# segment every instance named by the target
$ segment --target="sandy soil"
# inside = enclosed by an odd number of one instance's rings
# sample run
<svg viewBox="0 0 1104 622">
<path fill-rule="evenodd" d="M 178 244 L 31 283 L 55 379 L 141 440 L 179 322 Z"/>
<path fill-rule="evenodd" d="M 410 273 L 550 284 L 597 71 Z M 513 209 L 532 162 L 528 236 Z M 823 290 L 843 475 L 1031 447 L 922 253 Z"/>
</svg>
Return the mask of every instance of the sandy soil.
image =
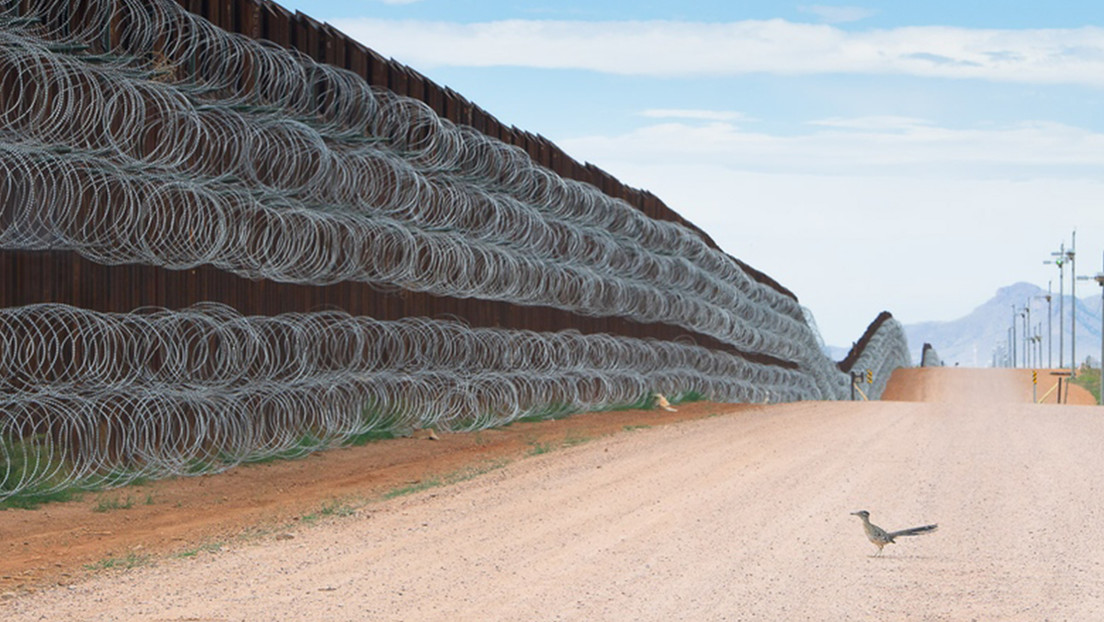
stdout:
<svg viewBox="0 0 1104 622">
<path fill-rule="evenodd" d="M 525 620 L 838 620 L 1099 619 L 1104 616 L 1104 539 L 1095 519 L 1104 516 L 1104 462 L 1099 450 L 1104 425 L 1099 406 L 1030 404 L 1030 371 L 951 369 L 900 370 L 890 382 L 897 400 L 874 403 L 804 403 L 736 408 L 702 404 L 695 420 L 651 420 L 650 427 L 625 430 L 656 413 L 622 413 L 614 435 L 569 438 L 565 427 L 551 435 L 562 448 L 521 459 L 477 461 L 487 472 L 468 480 L 386 500 L 366 493 L 329 517 L 280 523 L 213 546 L 188 549 L 186 556 L 130 554 L 135 568 L 73 573 L 62 586 L 13 588 L 0 602 L 3 620 L 437 620 L 442 619 Z M 874 522 L 891 529 L 938 521 L 938 532 L 890 545 L 879 558 L 850 511 L 868 509 Z M 67 509 L 57 506 L 33 512 L 0 514 L 7 557 L 22 546 L 20 530 L 50 524 Z M 241 475 L 230 474 L 195 480 L 246 496 Z M 294 497 L 317 509 L 312 483 L 304 481 L 278 498 Z M 256 514 L 240 514 L 237 525 L 292 507 L 277 499 Z M 192 502 L 214 516 L 225 504 L 200 493 Z M 397 443 L 441 453 L 439 442 L 410 440 Z M 292 464 L 320 472 L 325 456 Z M 520 438 L 519 447 L 542 450 L 554 444 Z M 22 527 L 12 525 L 15 514 L 37 517 Z M 178 536 L 195 548 L 194 531 Z M 56 549 L 38 548 L 49 564 Z M 368 479 L 347 490 L 373 489 Z M 613 414 L 566 419 L 597 421 Z M 105 514 L 126 517 L 138 507 Z M 71 532 L 74 547 L 88 539 Z"/>
<path fill-rule="evenodd" d="M 330 508 L 359 507 L 398 491 L 450 480 L 526 456 L 644 425 L 662 425 L 748 407 L 723 404 L 697 403 L 679 406 L 677 411 L 624 411 L 576 416 L 556 421 L 517 424 L 472 434 L 439 434 L 436 441 L 427 440 L 424 430 L 412 438 L 395 439 L 314 454 L 299 460 L 242 466 L 222 474 L 160 481 L 105 492 L 84 494 L 78 502 L 48 504 L 34 511 L 14 510 L 0 511 L 0 598 L 53 584 L 70 584 L 86 573 L 87 567 L 127 558 L 186 554 L 225 543 L 284 531 L 309 517 L 317 517 Z M 102 511 L 114 505 L 130 507 Z"/>
</svg>

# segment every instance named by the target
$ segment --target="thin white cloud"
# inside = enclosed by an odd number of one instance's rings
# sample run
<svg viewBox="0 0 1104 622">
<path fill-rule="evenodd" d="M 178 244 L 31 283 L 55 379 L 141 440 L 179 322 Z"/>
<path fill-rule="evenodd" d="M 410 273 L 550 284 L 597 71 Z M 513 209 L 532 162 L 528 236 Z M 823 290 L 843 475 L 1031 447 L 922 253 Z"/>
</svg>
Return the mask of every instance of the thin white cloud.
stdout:
<svg viewBox="0 0 1104 622">
<path fill-rule="evenodd" d="M 841 118 L 837 117 L 811 121 L 809 125 L 834 128 L 867 131 L 910 131 L 931 127 L 932 123 L 926 120 L 917 118 L 885 115 L 886 116 L 875 116 L 851 118 Z"/>
<path fill-rule="evenodd" d="M 800 11 L 815 15 L 823 22 L 832 24 L 839 23 L 845 23 L 859 21 L 875 15 L 876 11 L 862 7 L 850 6 L 807 5 L 799 7 Z"/>
<path fill-rule="evenodd" d="M 781 136 L 714 125 L 707 128 L 668 122 L 622 135 L 559 141 L 574 156 L 593 161 L 628 184 L 648 188 L 678 212 L 705 230 L 727 251 L 776 278 L 797 293 L 812 310 L 827 342 L 842 346 L 852 342 L 878 312 L 886 308 L 905 321 L 948 320 L 964 315 L 999 287 L 1020 280 L 1048 277 L 1032 271 L 1042 267 L 1036 254 L 1065 238 L 1074 224 L 1082 231 L 1100 231 L 1104 225 L 1104 185 L 1098 173 L 1104 165 L 1104 134 L 1047 123 L 1024 123 L 998 129 L 949 129 L 920 119 L 831 119 L 801 136 Z M 1098 248 L 1079 234 L 1079 247 Z"/>
<path fill-rule="evenodd" d="M 980 129 L 941 127 L 924 120 L 904 117 L 867 117 L 854 119 L 829 119 L 811 122 L 812 132 L 795 135 L 779 135 L 743 130 L 731 123 L 715 122 L 705 126 L 674 121 L 658 123 L 620 135 L 581 137 L 558 141 L 572 156 L 594 162 L 624 162 L 642 166 L 673 161 L 721 166 L 736 170 L 832 175 L 863 173 L 870 175 L 900 174 L 928 178 L 1022 179 L 1029 178 L 1099 178 L 1099 171 L 1104 168 L 1104 134 L 1051 122 L 1025 122 L 1009 126 Z M 647 180 L 625 180 L 631 184 L 646 184 Z"/>
<path fill-rule="evenodd" d="M 708 110 L 698 109 L 648 109 L 639 113 L 642 117 L 661 119 L 678 119 L 712 121 L 751 121 L 751 119 L 742 113 L 737 111 Z"/>
<path fill-rule="evenodd" d="M 828 25 L 794 23 L 779 19 L 722 23 L 658 21 L 611 22 L 515 20 L 465 24 L 447 22 L 401 21 L 360 18 L 335 20 L 335 26 L 383 54 L 418 67 L 451 66 L 483 67 L 502 66 L 585 70 L 622 75 L 689 76 L 765 73 L 792 75 L 837 73 L 890 74 L 1037 83 L 1071 83 L 1104 86 L 1104 28 L 1090 26 L 1067 29 L 1002 30 L 930 26 L 852 32 Z"/>
</svg>

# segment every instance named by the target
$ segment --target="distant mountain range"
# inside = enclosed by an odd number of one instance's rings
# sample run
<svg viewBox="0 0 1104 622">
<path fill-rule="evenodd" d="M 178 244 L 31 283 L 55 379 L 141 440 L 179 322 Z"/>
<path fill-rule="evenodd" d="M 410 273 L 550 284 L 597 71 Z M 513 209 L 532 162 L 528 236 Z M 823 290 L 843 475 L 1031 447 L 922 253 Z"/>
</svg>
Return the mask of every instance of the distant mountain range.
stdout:
<svg viewBox="0 0 1104 622">
<path fill-rule="evenodd" d="M 995 296 L 960 319 L 943 322 L 926 322 L 904 326 L 913 361 L 918 364 L 923 343 L 931 343 L 944 363 L 949 366 L 956 364 L 971 367 L 988 367 L 1007 348 L 1014 307 L 1018 313 L 1030 303 L 1030 334 L 1041 331 L 1041 359 L 1032 362 L 1033 367 L 1046 367 L 1048 363 L 1048 332 L 1046 291 L 1032 284 L 1017 283 L 998 290 Z M 1076 356 L 1079 363 L 1091 358 L 1095 363 L 1101 359 L 1101 301 L 1099 287 L 1092 282 L 1082 285 L 1091 295 L 1077 300 Z M 1059 368 L 1059 296 L 1054 292 L 1051 303 L 1051 346 L 1050 363 Z M 1073 298 L 1066 294 L 1064 298 L 1063 342 L 1064 366 L 1070 363 L 1070 317 Z M 1017 359 L 1022 367 L 1023 317 L 1016 317 Z M 1039 354 L 1036 345 L 1035 358 Z"/>
</svg>

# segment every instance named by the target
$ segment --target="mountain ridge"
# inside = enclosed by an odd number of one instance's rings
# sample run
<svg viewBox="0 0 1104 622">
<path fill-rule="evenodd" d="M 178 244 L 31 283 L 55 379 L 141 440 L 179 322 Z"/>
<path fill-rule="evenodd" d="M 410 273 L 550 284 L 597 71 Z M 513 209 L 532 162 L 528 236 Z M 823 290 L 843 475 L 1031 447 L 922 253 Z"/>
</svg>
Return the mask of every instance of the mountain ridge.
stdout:
<svg viewBox="0 0 1104 622">
<path fill-rule="evenodd" d="M 919 364 L 923 343 L 930 343 L 945 364 L 973 367 L 988 367 L 1007 350 L 1014 313 L 1016 318 L 1016 342 L 1017 366 L 1023 367 L 1023 309 L 1030 306 L 1030 334 L 1041 334 L 1041 344 L 1034 345 L 1029 367 L 1064 367 L 1070 365 L 1070 313 L 1074 300 L 1068 293 L 1063 296 L 1064 318 L 1059 322 L 1059 296 L 1053 293 L 1050 308 L 1050 351 L 1048 357 L 1048 308 L 1046 290 L 1027 282 L 1019 282 L 998 289 L 994 296 L 960 318 L 948 321 L 929 321 L 903 325 L 914 364 Z M 1077 298 L 1076 356 L 1079 363 L 1089 358 L 1098 362 L 1101 355 L 1101 298 L 1095 284 L 1089 284 L 1094 290 L 1091 296 Z M 1064 332 L 1062 347 L 1063 361 L 1059 363 L 1059 328 Z M 830 353 L 847 352 L 846 348 L 830 347 Z M 1000 361 L 995 361 L 999 367 L 1005 364 Z"/>
</svg>

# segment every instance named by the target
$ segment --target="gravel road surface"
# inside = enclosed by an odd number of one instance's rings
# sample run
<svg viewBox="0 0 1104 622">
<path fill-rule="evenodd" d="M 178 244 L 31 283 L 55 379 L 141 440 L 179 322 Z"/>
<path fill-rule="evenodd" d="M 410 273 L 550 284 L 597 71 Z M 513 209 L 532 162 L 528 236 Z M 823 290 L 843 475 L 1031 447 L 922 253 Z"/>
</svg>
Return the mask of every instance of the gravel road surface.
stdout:
<svg viewBox="0 0 1104 622">
<path fill-rule="evenodd" d="M 295 529 L 184 558 L 160 558 L 134 568 L 102 572 L 72 585 L 8 596 L 0 602 L 0 620 L 43 620 L 357 620 L 1104 620 L 1104 408 L 1031 404 L 1023 372 L 1003 370 L 899 370 L 890 386 L 902 402 L 773 404 L 703 419 L 633 430 L 509 463 L 467 481 L 405 495 Z M 869 509 L 873 522 L 891 530 L 938 522 L 938 531 L 889 545 L 879 558 L 851 511 Z"/>
</svg>

